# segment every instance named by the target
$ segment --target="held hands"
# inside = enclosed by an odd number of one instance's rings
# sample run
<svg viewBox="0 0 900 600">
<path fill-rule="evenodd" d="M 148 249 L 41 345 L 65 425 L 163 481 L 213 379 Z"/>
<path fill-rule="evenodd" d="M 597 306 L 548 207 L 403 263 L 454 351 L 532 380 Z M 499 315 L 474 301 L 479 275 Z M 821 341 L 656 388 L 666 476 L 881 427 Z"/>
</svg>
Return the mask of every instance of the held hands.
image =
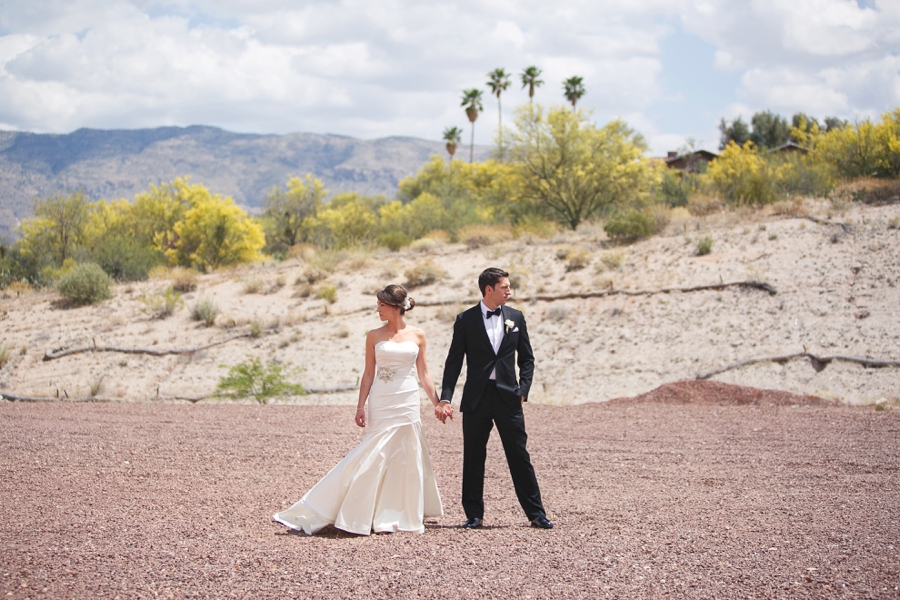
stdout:
<svg viewBox="0 0 900 600">
<path fill-rule="evenodd" d="M 358 408 L 356 412 L 355 419 L 356 424 L 360 427 L 366 427 L 366 413 L 364 408 Z"/>
<path fill-rule="evenodd" d="M 445 424 L 448 417 L 453 421 L 453 409 L 449 402 L 439 402 L 435 407 L 434 411 L 435 413 L 435 417 L 443 423 Z"/>
</svg>

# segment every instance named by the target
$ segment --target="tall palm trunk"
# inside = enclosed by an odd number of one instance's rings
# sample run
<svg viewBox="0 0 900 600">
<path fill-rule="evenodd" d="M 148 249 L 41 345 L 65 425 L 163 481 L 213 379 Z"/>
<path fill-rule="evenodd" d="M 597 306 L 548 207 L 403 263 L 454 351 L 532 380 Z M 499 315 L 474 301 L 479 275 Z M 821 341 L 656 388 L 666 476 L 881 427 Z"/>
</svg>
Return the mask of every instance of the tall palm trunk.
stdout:
<svg viewBox="0 0 900 600">
<path fill-rule="evenodd" d="M 502 116 L 502 107 L 501 103 L 500 94 L 497 94 L 498 102 L 499 135 L 500 157 L 500 161 L 503 162 L 504 158 L 505 149 L 503 143 Z"/>
</svg>

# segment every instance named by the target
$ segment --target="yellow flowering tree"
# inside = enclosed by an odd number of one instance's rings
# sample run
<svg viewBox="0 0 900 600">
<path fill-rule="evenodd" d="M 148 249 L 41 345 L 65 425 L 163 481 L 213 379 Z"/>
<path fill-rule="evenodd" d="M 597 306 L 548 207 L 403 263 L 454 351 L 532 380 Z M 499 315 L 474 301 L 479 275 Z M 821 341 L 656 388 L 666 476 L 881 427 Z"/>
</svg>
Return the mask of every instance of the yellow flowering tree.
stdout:
<svg viewBox="0 0 900 600">
<path fill-rule="evenodd" d="M 726 200 L 736 204 L 760 205 L 774 202 L 777 198 L 773 187 L 774 176 L 768 162 L 759 152 L 755 144 L 749 141 L 742 146 L 731 141 L 715 160 L 709 164 L 705 176 L 715 189 L 721 193 Z"/>
<path fill-rule="evenodd" d="M 82 190 L 69 193 L 55 192 L 46 197 L 38 197 L 34 199 L 32 206 L 33 217 L 24 219 L 19 227 L 20 240 L 19 249 L 23 257 L 41 267 L 47 266 L 61 267 L 84 240 L 85 230 L 88 224 L 91 207 L 91 202 Z"/>
<path fill-rule="evenodd" d="M 377 214 L 375 205 L 377 201 L 355 193 L 343 193 L 335 196 L 331 201 L 320 208 L 315 218 L 311 220 L 310 226 L 314 233 L 316 240 L 320 245 L 343 248 L 369 243 L 375 239 L 376 234 Z"/>
<path fill-rule="evenodd" d="M 183 182 L 178 187 L 180 198 L 186 200 L 188 207 L 182 219 L 174 224 L 172 237 L 167 239 L 166 234 L 157 235 L 157 242 L 163 244 L 171 264 L 190 266 L 203 270 L 214 269 L 222 266 L 255 261 L 261 258 L 260 251 L 266 243 L 261 227 L 247 216 L 244 210 L 237 206 L 231 198 L 212 194 L 202 185 L 190 185 Z"/>
<path fill-rule="evenodd" d="M 649 196 L 650 189 L 660 176 L 660 171 L 642 156 L 647 147 L 642 137 L 620 120 L 615 120 L 599 128 L 590 121 L 582 110 L 570 110 L 564 107 L 552 108 L 545 113 L 542 107 L 536 105 L 517 108 L 515 120 L 517 130 L 510 135 L 510 154 L 519 175 L 522 195 L 533 202 L 538 209 L 545 209 L 558 221 L 574 230 L 583 221 L 626 206 L 641 205 Z"/>
</svg>

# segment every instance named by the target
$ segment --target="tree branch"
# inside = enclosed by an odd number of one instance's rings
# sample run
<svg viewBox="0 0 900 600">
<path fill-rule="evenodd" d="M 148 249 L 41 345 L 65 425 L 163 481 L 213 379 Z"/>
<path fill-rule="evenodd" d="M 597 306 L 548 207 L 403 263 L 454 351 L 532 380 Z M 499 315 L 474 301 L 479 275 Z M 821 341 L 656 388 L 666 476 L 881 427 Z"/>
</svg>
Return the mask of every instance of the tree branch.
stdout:
<svg viewBox="0 0 900 600">
<path fill-rule="evenodd" d="M 100 346 L 96 345 L 66 349 L 49 350 L 44 353 L 43 361 L 49 361 L 67 356 L 87 352 L 116 352 L 130 354 L 146 354 L 156 356 L 191 354 L 203 350 L 241 338 L 252 337 L 252 332 L 243 332 L 245 333 L 236 334 L 220 340 L 214 341 L 204 345 L 180 349 L 127 348 L 112 346 Z"/>
<path fill-rule="evenodd" d="M 805 351 L 799 353 L 781 356 L 765 357 L 744 360 L 718 369 L 697 374 L 695 379 L 704 380 L 724 372 L 763 362 L 772 362 L 780 364 L 799 358 L 808 358 L 816 372 L 822 372 L 832 361 L 840 361 L 857 363 L 867 368 L 879 368 L 900 367 L 900 361 L 868 359 L 868 358 L 845 355 L 819 356 Z"/>
<path fill-rule="evenodd" d="M 716 291 L 734 287 L 760 290 L 772 295 L 777 295 L 777 290 L 769 284 L 756 281 L 739 281 L 714 284 L 642 290 L 619 290 L 613 289 L 598 291 L 576 292 L 557 295 L 543 294 L 513 298 L 519 302 L 541 301 L 548 302 L 570 299 L 584 299 L 619 295 L 628 296 L 643 296 L 674 293 L 685 293 L 703 291 Z M 469 302 L 475 303 L 479 300 L 441 300 L 432 302 L 426 301 L 417 301 L 416 306 L 426 307 L 431 306 L 442 306 L 458 304 Z M 361 309 L 347 312 L 359 312 L 372 309 Z"/>
</svg>

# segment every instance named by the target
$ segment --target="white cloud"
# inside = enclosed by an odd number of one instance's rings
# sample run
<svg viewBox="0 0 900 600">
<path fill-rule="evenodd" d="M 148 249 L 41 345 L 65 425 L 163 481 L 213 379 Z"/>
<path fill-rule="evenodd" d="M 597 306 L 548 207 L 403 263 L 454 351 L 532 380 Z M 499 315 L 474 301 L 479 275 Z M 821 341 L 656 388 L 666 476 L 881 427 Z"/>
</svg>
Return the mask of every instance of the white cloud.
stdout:
<svg viewBox="0 0 900 600">
<path fill-rule="evenodd" d="M 461 89 L 484 85 L 487 71 L 502 66 L 515 75 L 504 100 L 504 123 L 511 122 L 512 108 L 528 100 L 517 75 L 528 64 L 541 66 L 545 83 L 534 100 L 546 104 L 563 102 L 561 81 L 573 75 L 583 75 L 588 92 L 579 105 L 594 110 L 598 121 L 623 115 L 649 138 L 669 145 L 673 135 L 705 137 L 710 133 L 683 131 L 677 123 L 659 123 L 646 112 L 656 102 L 678 102 L 679 95 L 665 89 L 660 44 L 673 30 L 673 21 L 715 46 L 714 64 L 705 67 L 743 73 L 739 89 L 716 90 L 724 98 L 721 117 L 734 108 L 781 110 L 847 116 L 876 113 L 900 105 L 900 64 L 885 48 L 900 48 L 900 8 L 861 9 L 853 0 L 749 0 L 740 4 L 729 0 L 641 0 L 623 4 L 616 1 L 465 0 L 424 3 L 407 0 L 319 0 L 290 5 L 281 1 L 199 0 L 38 0 L 0 4 L 0 105 L 0 121 L 18 129 L 60 132 L 82 127 L 145 127 L 169 124 L 211 124 L 233 130 L 283 133 L 291 131 L 331 132 L 357 136 L 412 135 L 436 139 L 446 125 L 469 125 L 458 104 Z M 478 142 L 490 143 L 497 106 L 485 91 L 485 114 L 475 127 Z"/>
</svg>

